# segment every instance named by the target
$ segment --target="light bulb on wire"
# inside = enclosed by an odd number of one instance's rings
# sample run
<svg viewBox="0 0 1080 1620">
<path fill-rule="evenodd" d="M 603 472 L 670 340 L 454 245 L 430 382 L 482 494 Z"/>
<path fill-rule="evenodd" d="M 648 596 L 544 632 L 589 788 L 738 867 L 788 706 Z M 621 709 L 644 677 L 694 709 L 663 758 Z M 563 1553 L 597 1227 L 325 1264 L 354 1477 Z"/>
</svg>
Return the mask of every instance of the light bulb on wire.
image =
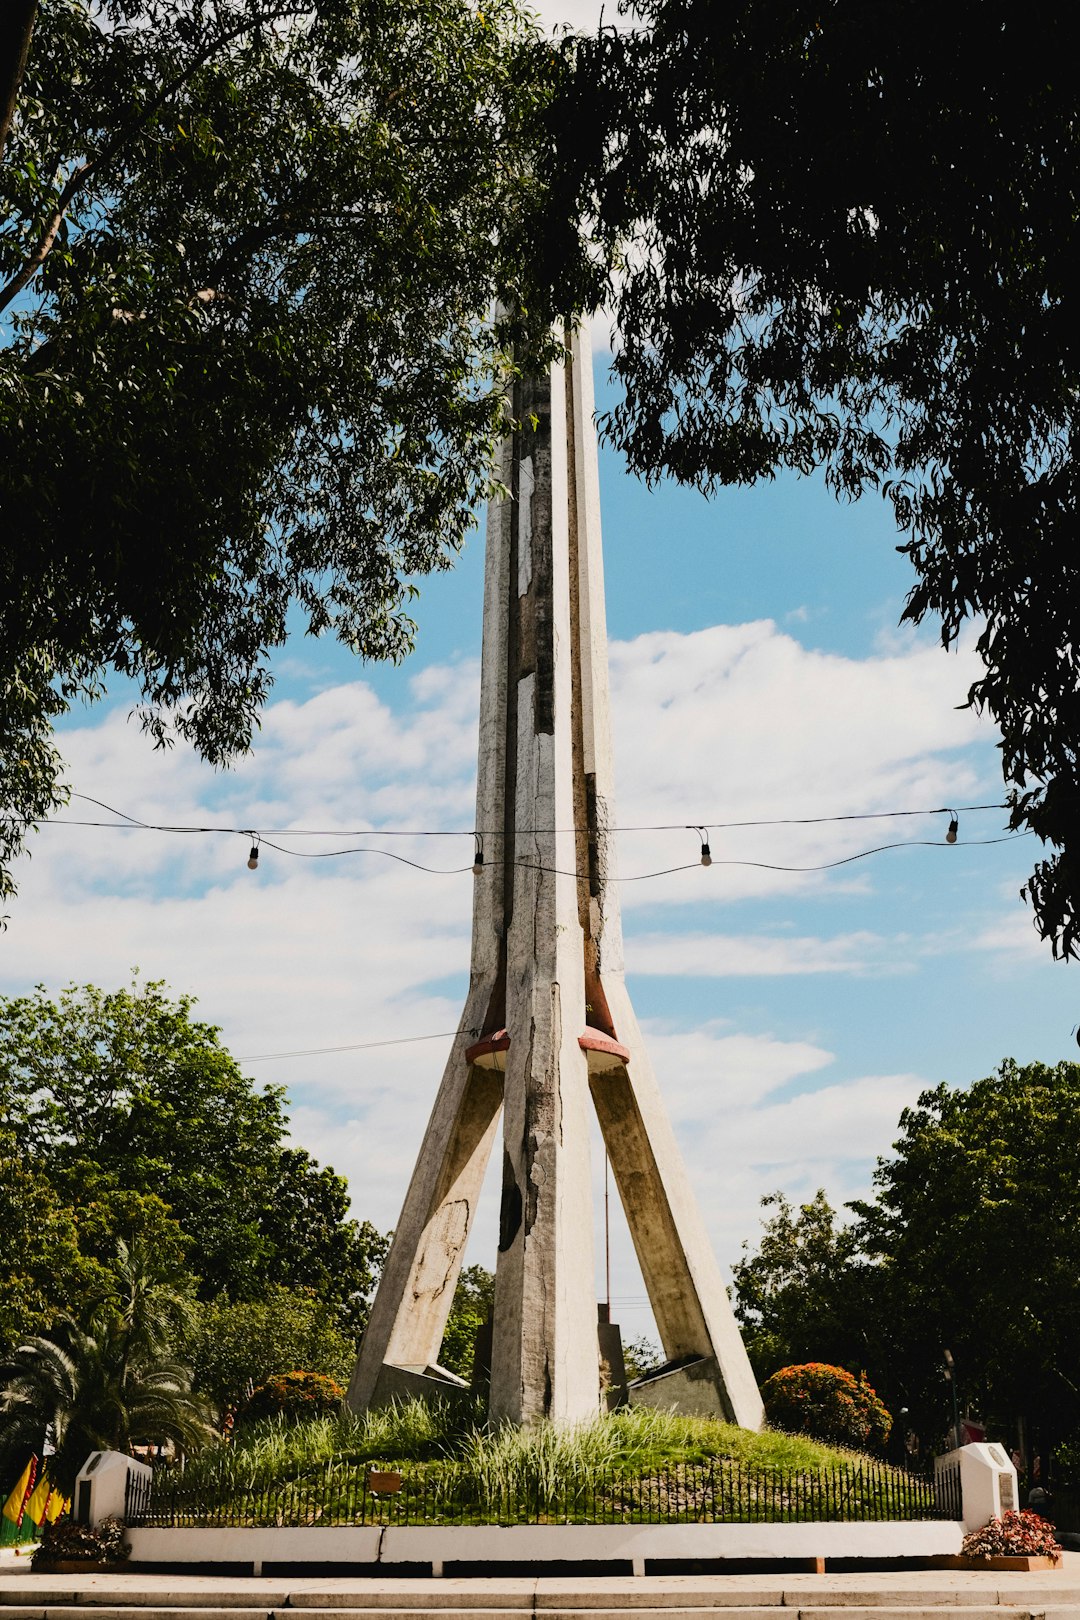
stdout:
<svg viewBox="0 0 1080 1620">
<path fill-rule="evenodd" d="M 705 867 L 711 866 L 712 860 L 709 838 L 708 829 L 703 827 L 695 827 L 694 829 L 699 835 L 701 842 L 700 864 Z"/>
<path fill-rule="evenodd" d="M 483 875 L 484 866 L 483 843 L 482 837 L 478 834 L 474 834 L 475 842 L 475 846 L 474 860 L 472 868 L 473 875 L 478 877 Z"/>
<path fill-rule="evenodd" d="M 257 842 L 253 842 L 251 846 L 247 863 L 248 869 L 254 871 L 258 869 L 259 855 L 259 847 Z"/>
<path fill-rule="evenodd" d="M 946 833 L 945 842 L 950 845 L 956 845 L 958 837 L 958 818 L 955 811 L 950 811 L 950 819 Z"/>
</svg>

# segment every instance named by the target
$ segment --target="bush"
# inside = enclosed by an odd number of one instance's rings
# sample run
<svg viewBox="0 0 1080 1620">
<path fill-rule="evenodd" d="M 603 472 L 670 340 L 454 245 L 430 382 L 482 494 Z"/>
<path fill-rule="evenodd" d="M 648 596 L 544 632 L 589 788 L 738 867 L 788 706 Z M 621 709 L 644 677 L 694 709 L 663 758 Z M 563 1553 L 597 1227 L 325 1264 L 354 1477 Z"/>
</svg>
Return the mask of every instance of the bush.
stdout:
<svg viewBox="0 0 1080 1620">
<path fill-rule="evenodd" d="M 842 1368 L 819 1362 L 782 1368 L 767 1380 L 762 1389 L 766 1418 L 772 1427 L 796 1434 L 805 1434 L 817 1439 L 861 1449 L 879 1449 L 885 1445 L 892 1427 L 891 1415 L 861 1374 L 858 1379 Z"/>
<path fill-rule="evenodd" d="M 324 1374 L 295 1370 L 269 1379 L 254 1391 L 241 1414 L 244 1420 L 255 1420 L 277 1416 L 298 1419 L 321 1416 L 336 1410 L 344 1400 L 344 1390 L 334 1379 Z"/>
<path fill-rule="evenodd" d="M 42 1540 L 32 1557 L 31 1566 L 34 1570 L 41 1568 L 46 1570 L 55 1563 L 68 1562 L 104 1563 L 118 1565 L 128 1558 L 131 1546 L 124 1541 L 126 1527 L 119 1518 L 110 1515 L 95 1528 L 78 1524 L 66 1516 L 43 1526 Z"/>
<path fill-rule="evenodd" d="M 967 1535 L 962 1544 L 962 1553 L 975 1558 L 998 1556 L 1048 1556 L 1058 1558 L 1062 1549 L 1056 1540 L 1052 1525 L 1035 1513 L 1028 1511 L 1008 1511 L 999 1518 L 992 1518 L 987 1525 Z"/>
</svg>

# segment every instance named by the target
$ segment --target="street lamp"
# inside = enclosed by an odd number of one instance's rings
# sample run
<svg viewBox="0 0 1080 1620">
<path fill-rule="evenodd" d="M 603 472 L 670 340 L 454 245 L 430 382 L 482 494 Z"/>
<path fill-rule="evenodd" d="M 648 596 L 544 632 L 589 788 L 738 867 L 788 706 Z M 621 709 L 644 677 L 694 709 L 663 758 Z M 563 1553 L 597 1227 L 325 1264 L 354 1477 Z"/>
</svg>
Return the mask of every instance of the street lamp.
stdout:
<svg viewBox="0 0 1080 1620">
<path fill-rule="evenodd" d="M 950 1385 L 953 1422 L 954 1448 L 958 1448 L 963 1444 L 959 1416 L 957 1386 L 955 1374 L 955 1364 L 952 1352 L 947 1348 L 943 1348 L 943 1355 L 945 1376 Z"/>
</svg>

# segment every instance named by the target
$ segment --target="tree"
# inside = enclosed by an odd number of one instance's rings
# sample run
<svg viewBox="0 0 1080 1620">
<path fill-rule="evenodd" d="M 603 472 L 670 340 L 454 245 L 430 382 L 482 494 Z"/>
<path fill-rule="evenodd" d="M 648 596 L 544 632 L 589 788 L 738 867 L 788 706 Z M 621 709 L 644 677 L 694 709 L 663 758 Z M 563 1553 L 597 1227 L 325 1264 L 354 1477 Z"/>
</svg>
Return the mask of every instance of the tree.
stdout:
<svg viewBox="0 0 1080 1620">
<path fill-rule="evenodd" d="M 195 1387 L 207 1393 L 220 1411 L 241 1405 L 255 1388 L 278 1376 L 297 1370 L 321 1374 L 347 1385 L 355 1359 L 356 1343 L 342 1332 L 334 1312 L 311 1293 L 272 1285 L 258 1301 L 234 1302 L 223 1296 L 202 1306 L 186 1348 L 194 1370 Z"/>
<path fill-rule="evenodd" d="M 40 1450 L 47 1427 L 51 1428 L 56 1450 L 49 1464 L 50 1478 L 67 1495 L 72 1495 L 76 1475 L 91 1452 L 100 1449 L 128 1450 L 132 1442 L 170 1440 L 191 1449 L 212 1435 L 201 1401 L 190 1393 L 190 1370 L 168 1354 L 182 1302 L 168 1280 L 150 1267 L 148 1256 L 120 1251 L 111 1293 L 99 1304 L 86 1329 L 69 1317 L 60 1317 L 49 1334 L 27 1337 L 0 1368 L 0 1473 L 20 1454 Z"/>
<path fill-rule="evenodd" d="M 546 314 L 522 308 L 516 222 L 536 186 L 529 134 L 549 61 L 510 0 L 314 1 L 41 0 L 0 180 L 0 509 L 0 894 L 12 891 L 7 864 L 27 828 L 64 798 L 51 724 L 77 696 L 95 698 L 111 671 L 133 679 L 142 691 L 141 719 L 158 745 L 182 735 L 216 764 L 246 749 L 270 683 L 268 652 L 283 642 L 291 609 L 311 633 L 332 632 L 366 658 L 400 657 L 409 646 L 408 576 L 450 566 L 491 475 L 492 452 L 505 427 L 509 344 L 523 363 L 547 346 Z M 21 5 L 4 29 L 15 84 L 29 17 Z"/>
<path fill-rule="evenodd" d="M 479 1264 L 463 1268 L 460 1273 L 451 1310 L 448 1317 L 440 1351 L 440 1364 L 464 1379 L 472 1379 L 477 1334 L 491 1315 L 494 1304 L 494 1274 Z"/>
<path fill-rule="evenodd" d="M 259 1228 L 273 1255 L 273 1272 L 295 1290 L 309 1289 L 321 1301 L 333 1306 L 338 1323 L 356 1345 L 366 1324 L 369 1306 L 389 1247 L 389 1237 L 378 1232 L 370 1222 L 350 1219 L 348 1184 L 329 1167 L 321 1167 L 302 1149 L 285 1149 L 279 1156 L 274 1180 Z"/>
<path fill-rule="evenodd" d="M 47 1176 L 17 1156 L 15 1142 L 0 1129 L 0 1231 L 5 1264 L 0 1272 L 0 1358 L 6 1356 L 22 1338 L 50 1321 L 63 1309 L 77 1304 L 103 1285 L 103 1270 L 80 1249 L 78 1226 L 73 1212 L 60 1201 Z"/>
<path fill-rule="evenodd" d="M 1080 1311 L 1080 1064 L 1020 1065 L 1007 1059 L 995 1074 L 962 1091 L 942 1085 L 921 1095 L 916 1107 L 904 1111 L 893 1156 L 878 1162 L 874 1201 L 855 1204 L 863 1251 L 876 1265 L 878 1310 L 896 1342 L 887 1400 L 909 1406 L 923 1425 L 947 1426 L 947 1396 L 941 1368 L 944 1348 L 954 1357 L 961 1402 L 1006 1423 L 1023 1416 L 1045 1443 L 1080 1426 L 1080 1368 L 1074 1328 Z"/>
<path fill-rule="evenodd" d="M 756 1254 L 744 1243 L 742 1260 L 732 1268 L 736 1313 L 756 1375 L 761 1380 L 794 1363 L 831 1362 L 856 1372 L 867 1363 L 874 1322 L 865 1309 L 865 1272 L 859 1261 L 859 1237 L 853 1226 L 839 1227 L 823 1188 L 797 1211 L 780 1191 L 762 1199 L 762 1206 L 775 1211 L 766 1221 Z"/>
<path fill-rule="evenodd" d="M 386 1244 L 371 1226 L 347 1219 L 344 1182 L 286 1144 L 285 1092 L 281 1087 L 256 1088 L 221 1043 L 216 1027 L 194 1020 L 192 997 L 170 998 L 162 983 L 134 981 L 130 990 L 105 992 L 93 986 L 67 988 L 54 1002 L 40 986 L 31 997 L 0 999 L 0 1121 L 17 1134 L 25 1162 L 47 1175 L 58 1196 L 75 1211 L 85 1252 L 101 1256 L 115 1252 L 118 1237 L 133 1243 L 141 1234 L 193 1272 L 204 1300 L 226 1291 L 233 1299 L 258 1298 L 270 1284 L 320 1287 L 347 1326 L 361 1318 Z"/>
<path fill-rule="evenodd" d="M 574 285 L 580 298 L 609 296 L 621 335 L 613 367 L 626 392 L 605 423 L 635 472 L 713 487 L 820 469 L 841 498 L 879 489 L 891 503 L 918 578 L 902 615 L 914 624 L 937 614 L 946 646 L 972 621 L 986 670 L 968 696 L 1000 725 L 1011 820 L 1053 847 L 1025 885 L 1041 934 L 1065 957 L 1080 949 L 1080 664 L 1073 609 L 1080 591 L 1078 443 L 1080 436 L 1080 348 L 1075 305 L 1080 93 L 1069 65 L 1072 13 L 1057 3 L 1020 8 L 995 0 L 939 7 L 922 0 L 771 5 L 745 0 L 720 8 L 695 0 L 643 0 L 634 11 L 645 27 L 567 43 L 549 116 L 548 217 L 535 243 L 537 272 L 545 286 Z M 582 281 L 576 220 L 590 218 L 596 279 Z"/>
</svg>

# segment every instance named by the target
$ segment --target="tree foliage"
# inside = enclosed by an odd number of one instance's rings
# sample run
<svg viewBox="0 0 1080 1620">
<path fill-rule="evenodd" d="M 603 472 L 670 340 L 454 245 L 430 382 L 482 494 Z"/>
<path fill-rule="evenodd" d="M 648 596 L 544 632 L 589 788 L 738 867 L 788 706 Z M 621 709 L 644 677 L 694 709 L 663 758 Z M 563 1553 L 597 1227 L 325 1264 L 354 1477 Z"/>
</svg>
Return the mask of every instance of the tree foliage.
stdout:
<svg viewBox="0 0 1080 1620">
<path fill-rule="evenodd" d="M 312 633 L 332 632 L 366 658 L 400 657 L 409 644 L 407 576 L 451 565 L 504 424 L 508 343 L 524 361 L 546 343 L 546 324 L 521 306 L 515 223 L 536 188 L 530 136 L 547 58 L 510 0 L 474 7 L 465 0 L 322 0 L 302 5 L 260 0 L 42 0 L 0 176 L 0 802 L 0 892 L 11 892 L 6 865 L 26 829 L 63 797 L 51 725 L 76 697 L 95 697 L 109 671 L 133 678 L 143 693 L 142 721 L 158 744 L 183 735 L 216 764 L 246 749 L 269 686 L 268 652 L 283 642 L 290 613 Z M 516 318 L 491 316 L 497 297 Z"/>
<path fill-rule="evenodd" d="M 279 1087 L 257 1088 L 221 1044 L 217 1028 L 195 1020 L 190 996 L 170 997 L 161 983 L 135 981 L 131 989 L 107 993 L 93 986 L 70 987 L 53 1001 L 40 986 L 32 996 L 0 999 L 0 1126 L 19 1140 L 23 1166 L 48 1184 L 74 1217 L 81 1254 L 103 1260 L 115 1253 L 118 1240 L 148 1244 L 174 1268 L 185 1263 L 205 1300 L 226 1292 L 234 1300 L 261 1298 L 272 1285 L 314 1288 L 344 1329 L 358 1330 L 385 1250 L 385 1240 L 369 1225 L 347 1218 L 348 1194 L 343 1180 L 286 1143 L 285 1091 Z M 56 1305 L 72 1303 L 54 1292 Z"/>
<path fill-rule="evenodd" d="M 78 1226 L 73 1211 L 60 1200 L 49 1179 L 40 1169 L 28 1166 L 11 1138 L 0 1129 L 0 1230 L 4 1260 L 0 1275 L 0 1356 L 12 1348 L 22 1338 L 50 1319 L 63 1301 L 73 1305 L 103 1286 L 103 1270 L 80 1249 Z"/>
<path fill-rule="evenodd" d="M 908 1424 L 930 1445 L 943 1438 L 952 1418 L 943 1351 L 954 1357 L 959 1405 L 1014 1433 L 1018 1417 L 1044 1445 L 1080 1430 L 1080 1366 L 1075 1337 L 1080 1295 L 1080 1064 L 1020 1065 L 1008 1059 L 995 1074 L 963 1089 L 940 1085 L 902 1113 L 892 1154 L 878 1161 L 872 1198 L 851 1204 L 853 1221 L 840 1227 L 822 1192 L 796 1213 L 780 1194 L 765 1202 L 773 1208 L 758 1248 L 735 1268 L 736 1309 L 759 1375 L 772 1373 L 789 1359 L 831 1361 L 855 1374 L 865 1369 L 891 1410 L 908 1409 Z"/>
<path fill-rule="evenodd" d="M 343 1333 L 334 1312 L 311 1293 L 272 1285 L 259 1300 L 234 1302 L 223 1296 L 200 1307 L 196 1325 L 185 1348 L 193 1365 L 195 1386 L 208 1394 L 220 1411 L 243 1405 L 255 1388 L 296 1369 L 325 1376 L 343 1385 L 348 1383 L 356 1353 L 355 1341 Z"/>
<path fill-rule="evenodd" d="M 756 1375 L 762 1381 L 783 1367 L 816 1361 L 845 1364 L 860 1360 L 859 1340 L 870 1325 L 860 1306 L 864 1269 L 859 1263 L 859 1240 L 852 1225 L 840 1226 L 822 1188 L 796 1211 L 781 1192 L 762 1198 L 762 1207 L 774 1211 L 764 1222 L 758 1249 L 753 1254 L 745 1243 L 743 1258 L 733 1267 L 736 1313 Z M 867 1345 L 863 1342 L 860 1359 L 867 1360 Z"/>
<path fill-rule="evenodd" d="M 653 480 L 666 474 L 706 488 L 819 469 L 841 498 L 879 489 L 891 503 L 917 576 L 903 616 L 914 623 L 937 615 L 946 646 L 971 622 L 986 669 L 968 696 L 1000 725 L 1013 828 L 1029 828 L 1055 849 L 1027 882 L 1039 929 L 1067 957 L 1080 947 L 1080 660 L 1073 619 L 1080 586 L 1077 534 L 1080 359 L 1075 316 L 1080 118 L 1070 58 L 1071 14 L 1059 4 L 1017 7 L 993 0 L 934 7 L 923 0 L 772 5 L 745 0 L 720 8 L 700 0 L 643 0 L 634 13 L 643 26 L 568 43 L 549 123 L 552 226 L 537 241 L 537 263 L 548 284 L 575 283 L 580 298 L 609 296 L 621 334 L 614 365 L 626 394 L 605 425 L 634 470 Z M 583 282 L 575 222 L 586 214 L 593 234 L 594 280 Z"/>
<path fill-rule="evenodd" d="M 880 1268 L 880 1311 L 890 1319 L 897 1346 L 893 1378 L 908 1385 L 911 1406 L 945 1402 L 940 1370 L 943 1347 L 953 1352 L 960 1396 L 979 1410 L 1021 1414 L 1058 1436 L 1080 1422 L 1080 1369 L 1074 1328 L 1080 1311 L 1080 1064 L 1020 1065 L 1008 1059 L 995 1074 L 963 1090 L 940 1086 L 921 1095 L 917 1107 L 904 1111 L 893 1156 L 878 1163 L 873 1203 L 856 1204 L 863 1250 Z"/>
<path fill-rule="evenodd" d="M 190 1389 L 190 1369 L 171 1357 L 170 1348 L 187 1307 L 168 1279 L 156 1270 L 148 1254 L 121 1249 L 112 1279 L 113 1286 L 100 1302 L 86 1327 L 67 1316 L 59 1317 L 48 1334 L 30 1336 L 18 1345 L 0 1369 L 0 1473 L 10 1472 L 10 1463 L 26 1452 L 38 1452 L 48 1425 L 57 1450 L 50 1462 L 50 1478 L 66 1495 L 71 1495 L 77 1473 L 91 1451 L 105 1449 L 127 1450 L 133 1442 L 171 1440 L 185 1447 L 197 1446 L 211 1436 L 206 1411 Z"/>
<path fill-rule="evenodd" d="M 494 1274 L 481 1265 L 471 1265 L 461 1271 L 444 1333 L 439 1356 L 440 1364 L 464 1379 L 472 1379 L 477 1335 L 491 1314 L 494 1306 Z"/>
</svg>

